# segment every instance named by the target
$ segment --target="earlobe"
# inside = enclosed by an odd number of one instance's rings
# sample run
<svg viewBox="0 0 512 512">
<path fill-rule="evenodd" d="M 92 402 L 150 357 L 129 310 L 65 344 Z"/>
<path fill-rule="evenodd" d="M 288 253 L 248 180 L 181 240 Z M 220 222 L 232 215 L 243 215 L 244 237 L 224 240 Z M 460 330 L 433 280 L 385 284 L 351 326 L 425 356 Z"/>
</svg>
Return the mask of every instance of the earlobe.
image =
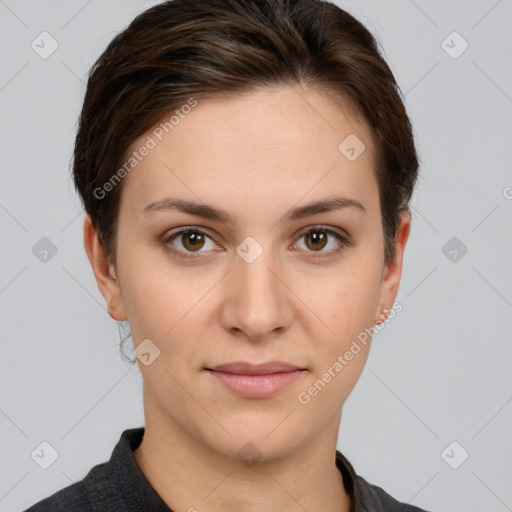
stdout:
<svg viewBox="0 0 512 512">
<path fill-rule="evenodd" d="M 380 306 L 379 307 L 378 309 L 379 313 L 375 320 L 375 325 L 379 325 L 385 322 L 387 319 L 389 315 L 389 310 Z"/>
<path fill-rule="evenodd" d="M 410 232 L 410 224 L 411 220 L 409 212 L 405 211 L 399 213 L 400 221 L 395 238 L 394 255 L 393 260 L 386 265 L 381 283 L 380 295 L 376 313 L 375 321 L 376 325 L 382 324 L 387 318 L 392 308 L 397 295 L 402 272 L 403 258 L 405 248 Z"/>
<path fill-rule="evenodd" d="M 104 249 L 98 238 L 97 232 L 92 223 L 90 216 L 86 214 L 84 220 L 84 247 L 93 271 L 98 287 L 104 298 L 107 304 L 107 310 L 110 316 L 118 321 L 122 321 L 127 320 L 127 318 L 122 297 L 120 283 L 113 264 L 109 260 L 106 256 Z"/>
</svg>

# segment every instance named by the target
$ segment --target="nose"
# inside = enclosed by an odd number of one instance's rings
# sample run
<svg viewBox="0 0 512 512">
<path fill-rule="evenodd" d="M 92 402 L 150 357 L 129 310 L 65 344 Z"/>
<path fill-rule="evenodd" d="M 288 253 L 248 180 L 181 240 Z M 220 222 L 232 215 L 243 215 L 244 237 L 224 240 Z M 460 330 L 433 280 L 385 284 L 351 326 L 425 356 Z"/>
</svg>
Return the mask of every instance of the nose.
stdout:
<svg viewBox="0 0 512 512">
<path fill-rule="evenodd" d="M 221 322 L 224 328 L 234 334 L 243 335 L 252 341 L 263 340 L 285 332 L 290 327 L 293 316 L 292 306 L 291 302 L 293 295 L 286 285 L 286 276 L 283 268 L 272 254 L 272 250 L 265 250 L 253 261 L 246 259 L 238 254 L 235 257 L 234 266 L 229 274 L 220 315 Z"/>
</svg>

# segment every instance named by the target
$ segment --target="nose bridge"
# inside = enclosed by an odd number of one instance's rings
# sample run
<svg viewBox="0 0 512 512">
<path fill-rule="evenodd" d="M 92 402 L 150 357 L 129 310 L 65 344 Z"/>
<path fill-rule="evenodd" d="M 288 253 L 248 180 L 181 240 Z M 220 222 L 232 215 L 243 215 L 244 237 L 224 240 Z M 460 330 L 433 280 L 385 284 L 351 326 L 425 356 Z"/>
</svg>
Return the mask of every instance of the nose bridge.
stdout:
<svg viewBox="0 0 512 512">
<path fill-rule="evenodd" d="M 224 318 L 227 328 L 237 328 L 246 332 L 249 337 L 253 339 L 265 337 L 275 329 L 283 327 L 289 319 L 289 307 L 287 303 L 286 288 L 278 277 L 280 265 L 270 245 L 265 245 L 252 237 L 248 237 L 239 244 L 233 270 L 231 274 L 232 284 L 230 288 L 231 296 L 225 305 Z"/>
<path fill-rule="evenodd" d="M 270 242 L 264 246 L 264 242 L 259 242 L 252 237 L 247 237 L 237 248 L 238 260 L 235 265 L 235 269 L 237 280 L 240 285 L 239 289 L 237 289 L 238 299 L 244 299 L 247 304 L 257 306 L 261 309 L 271 306 L 271 302 L 278 301 L 279 288 L 276 276 L 271 270 L 277 265 Z"/>
</svg>

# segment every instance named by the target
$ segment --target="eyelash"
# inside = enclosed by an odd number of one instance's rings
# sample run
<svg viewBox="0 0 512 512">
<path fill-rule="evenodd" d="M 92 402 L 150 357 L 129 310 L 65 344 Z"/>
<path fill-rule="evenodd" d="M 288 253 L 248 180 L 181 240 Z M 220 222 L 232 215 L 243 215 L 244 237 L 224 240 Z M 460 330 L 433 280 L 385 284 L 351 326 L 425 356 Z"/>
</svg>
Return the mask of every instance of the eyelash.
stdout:
<svg viewBox="0 0 512 512">
<path fill-rule="evenodd" d="M 324 232 L 335 237 L 340 243 L 338 247 L 329 251 L 321 251 L 317 254 L 313 251 L 306 251 L 312 253 L 310 257 L 319 258 L 328 257 L 340 252 L 345 249 L 346 246 L 352 245 L 352 242 L 345 236 L 323 225 L 316 225 L 308 228 L 306 231 L 301 233 L 297 239 L 297 241 L 306 236 L 312 233 L 320 231 Z M 200 252 L 195 253 L 178 250 L 168 245 L 173 240 L 183 234 L 188 233 L 198 233 L 204 235 L 213 240 L 213 239 L 210 233 L 201 229 L 188 226 L 163 237 L 162 242 L 166 249 L 174 254 L 187 258 L 199 258 L 203 257 Z"/>
</svg>

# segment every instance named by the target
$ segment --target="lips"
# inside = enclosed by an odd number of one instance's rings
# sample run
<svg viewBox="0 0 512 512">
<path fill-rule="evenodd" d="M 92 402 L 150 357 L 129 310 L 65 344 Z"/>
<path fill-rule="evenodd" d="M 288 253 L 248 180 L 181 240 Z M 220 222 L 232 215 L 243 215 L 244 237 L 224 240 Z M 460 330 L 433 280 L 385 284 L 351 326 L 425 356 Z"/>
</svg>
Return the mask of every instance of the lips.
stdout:
<svg viewBox="0 0 512 512">
<path fill-rule="evenodd" d="M 245 375 L 265 375 L 277 373 L 286 373 L 302 369 L 298 366 L 293 365 L 280 361 L 271 361 L 257 365 L 245 362 L 236 362 L 219 365 L 211 368 L 206 368 L 209 370 L 232 374 Z"/>
<path fill-rule="evenodd" d="M 294 382 L 305 373 L 305 369 L 291 364 L 280 361 L 273 361 L 256 365 L 244 362 L 237 362 L 220 365 L 210 368 L 206 368 L 209 374 L 226 389 L 240 396 L 247 398 L 267 398 L 273 396 Z"/>
</svg>

